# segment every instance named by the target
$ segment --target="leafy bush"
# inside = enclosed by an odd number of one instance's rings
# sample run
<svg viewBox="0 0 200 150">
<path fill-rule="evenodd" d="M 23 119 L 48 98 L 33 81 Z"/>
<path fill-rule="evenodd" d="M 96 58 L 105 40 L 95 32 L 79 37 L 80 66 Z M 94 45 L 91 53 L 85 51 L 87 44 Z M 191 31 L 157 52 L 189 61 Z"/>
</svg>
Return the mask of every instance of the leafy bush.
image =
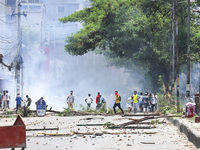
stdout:
<svg viewBox="0 0 200 150">
<path fill-rule="evenodd" d="M 74 109 L 72 108 L 64 108 L 64 111 L 61 112 L 57 115 L 62 116 L 69 116 L 70 112 L 74 111 Z"/>
<path fill-rule="evenodd" d="M 103 113 L 107 113 L 107 111 L 106 104 L 102 104 L 102 105 L 99 110 L 99 112 Z"/>
</svg>

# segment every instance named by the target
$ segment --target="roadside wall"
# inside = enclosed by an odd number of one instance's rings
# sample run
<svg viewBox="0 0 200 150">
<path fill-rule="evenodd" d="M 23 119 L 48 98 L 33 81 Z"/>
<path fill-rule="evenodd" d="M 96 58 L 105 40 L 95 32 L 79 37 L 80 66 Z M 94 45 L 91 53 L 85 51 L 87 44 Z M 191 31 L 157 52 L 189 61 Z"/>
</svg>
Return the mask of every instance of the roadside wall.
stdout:
<svg viewBox="0 0 200 150">
<path fill-rule="evenodd" d="M 194 144 L 197 148 L 200 148 L 200 132 L 199 132 L 196 130 L 192 128 L 185 122 L 184 122 L 181 120 L 177 118 L 167 117 L 167 121 L 168 120 L 180 130 L 180 132 L 184 133 L 188 138 L 188 140 Z"/>
</svg>

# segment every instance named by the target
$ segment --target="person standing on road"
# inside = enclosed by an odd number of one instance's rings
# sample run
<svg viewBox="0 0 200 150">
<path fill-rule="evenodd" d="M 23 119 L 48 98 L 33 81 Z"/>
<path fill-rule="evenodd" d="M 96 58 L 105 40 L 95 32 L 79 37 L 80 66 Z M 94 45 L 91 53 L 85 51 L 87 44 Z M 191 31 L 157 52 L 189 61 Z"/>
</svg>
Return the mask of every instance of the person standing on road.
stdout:
<svg viewBox="0 0 200 150">
<path fill-rule="evenodd" d="M 0 111 L 2 111 L 2 94 L 0 90 Z"/>
<path fill-rule="evenodd" d="M 150 92 L 149 96 L 150 106 L 148 107 L 151 112 L 153 111 L 152 108 L 152 103 L 153 97 L 152 99 L 152 94 Z"/>
<path fill-rule="evenodd" d="M 71 89 L 70 94 L 67 98 L 68 109 L 69 108 L 73 108 L 74 100 L 73 91 Z"/>
<path fill-rule="evenodd" d="M 93 102 L 93 97 L 92 99 L 91 94 L 88 94 L 88 96 L 85 100 L 85 102 L 86 102 L 88 107 L 91 107 L 91 105 Z"/>
<path fill-rule="evenodd" d="M 153 99 L 155 99 L 155 110 L 157 110 L 157 106 L 158 96 L 157 97 L 156 92 L 154 92 L 153 95 Z"/>
<path fill-rule="evenodd" d="M 99 110 L 101 106 L 100 93 L 101 92 L 98 92 L 96 98 L 96 110 Z"/>
<path fill-rule="evenodd" d="M 115 103 L 113 107 L 114 112 L 116 115 L 116 109 L 114 108 L 118 107 L 121 111 L 123 116 L 124 114 L 123 108 L 122 110 L 120 103 L 121 99 L 121 97 L 118 93 L 118 91 L 115 91 L 115 101 L 114 99 Z"/>
<path fill-rule="evenodd" d="M 8 90 L 6 90 L 6 108 L 10 109 L 9 108 L 10 96 L 8 92 Z"/>
<path fill-rule="evenodd" d="M 143 93 L 141 91 L 139 98 L 139 104 L 140 112 L 143 112 Z"/>
<path fill-rule="evenodd" d="M 7 101 L 6 103 L 7 97 L 5 89 L 3 92 L 2 98 L 3 110 L 7 109 L 6 108 Z"/>
<path fill-rule="evenodd" d="M 26 96 L 27 100 L 26 98 L 27 106 L 28 108 L 30 106 L 32 101 L 30 97 L 27 95 Z"/>
<path fill-rule="evenodd" d="M 139 96 L 137 93 L 137 91 L 134 91 L 134 95 L 132 95 L 133 104 L 134 112 L 135 113 L 137 113 L 138 102 Z"/>
<path fill-rule="evenodd" d="M 106 102 L 105 98 L 101 95 L 100 96 L 100 101 L 102 104 L 106 104 Z"/>
<path fill-rule="evenodd" d="M 143 100 L 144 109 L 143 107 L 144 111 L 144 115 L 146 112 L 148 115 L 149 109 L 150 104 L 151 105 L 148 97 L 148 93 L 145 93 L 145 97 L 144 95 Z"/>
<path fill-rule="evenodd" d="M 21 98 L 19 93 L 18 92 L 16 99 L 16 114 L 19 108 L 21 108 L 21 101 L 23 101 L 22 98 Z"/>
<path fill-rule="evenodd" d="M 128 109 L 128 113 L 131 113 L 133 105 L 133 101 L 130 96 L 127 100 L 126 104 Z"/>
</svg>

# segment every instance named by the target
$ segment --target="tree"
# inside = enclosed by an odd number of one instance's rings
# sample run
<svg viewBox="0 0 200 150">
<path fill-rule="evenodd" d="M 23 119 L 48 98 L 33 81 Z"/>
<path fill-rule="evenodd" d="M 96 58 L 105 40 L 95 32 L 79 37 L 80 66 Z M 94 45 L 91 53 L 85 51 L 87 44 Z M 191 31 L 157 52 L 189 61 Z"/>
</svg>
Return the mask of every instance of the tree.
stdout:
<svg viewBox="0 0 200 150">
<path fill-rule="evenodd" d="M 157 89 L 158 76 L 163 74 L 165 83 L 167 84 L 169 80 L 169 62 L 170 32 L 171 22 L 170 18 L 171 12 L 169 8 L 165 4 L 157 3 L 147 0 L 91 0 L 91 7 L 82 10 L 58 20 L 64 23 L 71 22 L 79 22 L 83 23 L 83 28 L 78 32 L 69 37 L 68 38 L 65 48 L 71 55 L 82 55 L 90 51 L 94 51 L 98 48 L 98 52 L 102 53 L 106 56 L 109 57 L 113 64 L 127 67 L 133 71 L 136 65 L 143 70 L 144 70 Z M 180 39 L 180 42 L 186 43 L 186 39 Z M 184 60 L 184 50 L 180 57 Z M 183 8 L 183 11 L 182 18 L 186 13 Z M 186 27 L 183 27 L 183 31 L 186 31 Z M 184 49 L 185 51 L 185 44 L 183 44 Z"/>
</svg>

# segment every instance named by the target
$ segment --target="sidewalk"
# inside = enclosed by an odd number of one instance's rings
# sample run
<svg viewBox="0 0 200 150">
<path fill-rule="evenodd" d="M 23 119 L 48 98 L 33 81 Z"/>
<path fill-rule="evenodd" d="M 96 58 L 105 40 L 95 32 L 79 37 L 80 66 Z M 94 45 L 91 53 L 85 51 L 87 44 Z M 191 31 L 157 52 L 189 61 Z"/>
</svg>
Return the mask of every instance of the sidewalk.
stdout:
<svg viewBox="0 0 200 150">
<path fill-rule="evenodd" d="M 186 135 L 189 141 L 193 143 L 197 148 L 200 148 L 200 123 L 195 123 L 195 121 L 194 120 L 190 120 L 187 118 L 177 118 L 167 117 L 168 120 L 177 127 L 178 127 L 178 129 Z"/>
</svg>

